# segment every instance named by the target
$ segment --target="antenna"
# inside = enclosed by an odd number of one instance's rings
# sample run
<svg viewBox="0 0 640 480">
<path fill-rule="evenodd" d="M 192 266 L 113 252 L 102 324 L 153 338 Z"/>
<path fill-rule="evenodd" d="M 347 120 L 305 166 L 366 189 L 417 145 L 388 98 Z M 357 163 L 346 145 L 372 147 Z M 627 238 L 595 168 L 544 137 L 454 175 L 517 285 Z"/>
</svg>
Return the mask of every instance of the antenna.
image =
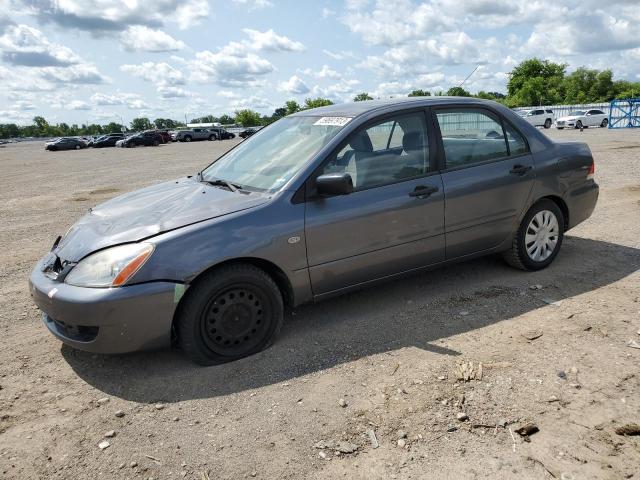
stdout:
<svg viewBox="0 0 640 480">
<path fill-rule="evenodd" d="M 463 84 L 477 71 L 480 66 L 481 65 L 477 65 L 471 73 L 458 85 L 458 87 L 462 87 Z"/>
</svg>

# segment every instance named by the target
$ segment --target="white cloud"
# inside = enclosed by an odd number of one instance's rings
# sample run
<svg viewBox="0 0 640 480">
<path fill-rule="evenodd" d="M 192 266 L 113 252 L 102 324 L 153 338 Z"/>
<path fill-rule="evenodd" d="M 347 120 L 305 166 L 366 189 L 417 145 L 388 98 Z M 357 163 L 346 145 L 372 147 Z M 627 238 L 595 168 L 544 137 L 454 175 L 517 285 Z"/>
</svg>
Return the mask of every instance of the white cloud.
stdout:
<svg viewBox="0 0 640 480">
<path fill-rule="evenodd" d="M 182 88 L 169 86 L 170 87 L 158 87 L 158 92 L 162 98 L 167 99 L 179 98 L 183 98 L 191 96 L 190 92 Z"/>
<path fill-rule="evenodd" d="M 130 27 L 121 34 L 120 40 L 124 48 L 130 51 L 161 52 L 167 52 L 180 50 L 185 47 L 184 42 L 175 39 L 166 33 L 160 30 L 155 30 L 145 26 L 140 25 L 136 25 Z"/>
<path fill-rule="evenodd" d="M 277 34 L 271 29 L 263 32 L 246 28 L 242 31 L 250 38 L 246 43 L 246 45 L 255 50 L 261 51 L 286 52 L 301 52 L 305 50 L 304 45 L 298 41 L 294 41 L 285 36 L 281 36 Z"/>
<path fill-rule="evenodd" d="M 167 22 L 174 22 L 182 29 L 187 29 L 197 24 L 209 15 L 209 4 L 207 0 L 156 0 L 151 4 L 147 2 L 132 0 L 24 0 L 30 12 L 44 22 L 52 22 L 64 28 L 71 28 L 88 31 L 96 35 L 103 35 L 126 30 L 131 25 L 143 25 L 157 27 Z"/>
<path fill-rule="evenodd" d="M 335 60 L 340 60 L 351 59 L 356 58 L 355 54 L 351 51 L 345 51 L 333 52 L 329 50 L 323 49 L 323 53 Z"/>
<path fill-rule="evenodd" d="M 109 105 L 110 106 L 117 105 L 121 105 L 125 103 L 124 99 L 120 96 L 116 95 L 110 95 L 99 93 L 95 93 L 90 97 L 91 102 L 96 105 L 103 106 Z"/>
<path fill-rule="evenodd" d="M 253 53 L 241 52 L 230 52 L 223 49 L 217 53 L 206 51 L 196 53 L 194 60 L 190 62 L 191 78 L 197 82 L 213 82 L 223 86 L 237 87 L 242 86 L 255 86 L 260 83 L 259 78 L 275 70 L 273 65 L 267 60 Z"/>
<path fill-rule="evenodd" d="M 311 96 L 327 98 L 335 102 L 344 102 L 351 101 L 357 92 L 356 89 L 360 84 L 361 82 L 355 79 L 343 79 L 336 83 L 325 87 L 316 85 L 311 89 Z"/>
<path fill-rule="evenodd" d="M 234 4 L 245 7 L 250 11 L 257 10 L 273 6 L 273 3 L 269 0 L 233 0 Z"/>
<path fill-rule="evenodd" d="M 83 101 L 75 100 L 70 102 L 66 107 L 70 110 L 83 110 L 81 111 L 91 110 L 92 107 L 87 103 Z"/>
<path fill-rule="evenodd" d="M 179 70 L 164 62 L 159 63 L 149 62 L 145 62 L 137 65 L 127 64 L 120 66 L 120 70 L 150 82 L 159 87 L 173 86 L 185 84 L 185 79 L 183 73 Z"/>
<path fill-rule="evenodd" d="M 335 15 L 336 15 L 336 11 L 325 7 L 321 11 L 321 15 L 323 19 L 326 19 Z"/>
<path fill-rule="evenodd" d="M 308 86 L 299 76 L 293 75 L 287 81 L 279 83 L 279 90 L 286 93 L 291 94 L 299 95 L 308 93 L 310 90 Z"/>
<path fill-rule="evenodd" d="M 50 42 L 41 31 L 26 25 L 11 25 L 6 28 L 4 35 L 0 36 L 0 50 L 2 53 L 2 60 L 7 63 L 17 66 L 37 67 L 52 66 L 67 66 L 80 63 L 81 59 L 70 49 L 64 46 Z"/>
<path fill-rule="evenodd" d="M 73 65 L 67 68 L 57 67 L 44 67 L 40 69 L 40 75 L 43 79 L 56 84 L 97 84 L 106 83 L 110 80 L 100 73 L 95 66 L 88 64 L 82 64 L 80 65 Z"/>
<path fill-rule="evenodd" d="M 302 70 L 301 73 L 323 79 L 336 79 L 341 78 L 342 75 L 327 65 L 323 65 L 321 69 L 317 70 L 309 68 Z"/>
<path fill-rule="evenodd" d="M 269 109 L 273 108 L 273 104 L 268 100 L 263 97 L 257 96 L 252 96 L 247 98 L 240 98 L 231 102 L 229 105 L 230 109 L 236 110 L 248 108 L 253 109 L 262 110 Z"/>
<path fill-rule="evenodd" d="M 361 36 L 365 44 L 390 46 L 402 44 L 409 40 L 420 38 L 448 29 L 453 25 L 453 20 L 431 3 L 426 3 L 415 4 L 409 0 L 396 0 L 392 2 L 385 0 L 377 0 L 374 8 L 369 7 L 368 2 L 354 2 L 349 11 L 342 17 L 342 21 L 352 32 Z"/>
</svg>

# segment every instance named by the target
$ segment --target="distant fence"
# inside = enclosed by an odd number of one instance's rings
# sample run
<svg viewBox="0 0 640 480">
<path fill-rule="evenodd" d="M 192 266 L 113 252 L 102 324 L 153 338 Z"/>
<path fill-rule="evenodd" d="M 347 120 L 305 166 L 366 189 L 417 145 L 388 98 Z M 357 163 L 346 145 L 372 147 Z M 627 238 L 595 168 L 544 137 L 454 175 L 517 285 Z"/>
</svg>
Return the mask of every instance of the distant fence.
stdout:
<svg viewBox="0 0 640 480">
<path fill-rule="evenodd" d="M 523 111 L 535 109 L 548 109 L 552 110 L 557 118 L 568 115 L 571 112 L 578 110 L 598 109 L 609 115 L 610 102 L 605 102 L 603 103 L 591 103 L 587 104 L 565 105 L 554 105 L 534 106 L 513 108 L 514 111 Z"/>
</svg>

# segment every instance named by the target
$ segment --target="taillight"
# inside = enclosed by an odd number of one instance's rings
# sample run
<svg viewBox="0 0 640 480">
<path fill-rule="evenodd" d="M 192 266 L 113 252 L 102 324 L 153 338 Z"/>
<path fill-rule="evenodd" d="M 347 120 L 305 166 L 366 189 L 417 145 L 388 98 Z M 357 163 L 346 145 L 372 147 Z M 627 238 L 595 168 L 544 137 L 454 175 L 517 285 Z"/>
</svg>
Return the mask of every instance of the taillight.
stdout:
<svg viewBox="0 0 640 480">
<path fill-rule="evenodd" d="M 595 172 L 595 163 L 593 159 L 589 169 L 587 177 L 589 178 L 591 178 L 594 176 Z"/>
</svg>

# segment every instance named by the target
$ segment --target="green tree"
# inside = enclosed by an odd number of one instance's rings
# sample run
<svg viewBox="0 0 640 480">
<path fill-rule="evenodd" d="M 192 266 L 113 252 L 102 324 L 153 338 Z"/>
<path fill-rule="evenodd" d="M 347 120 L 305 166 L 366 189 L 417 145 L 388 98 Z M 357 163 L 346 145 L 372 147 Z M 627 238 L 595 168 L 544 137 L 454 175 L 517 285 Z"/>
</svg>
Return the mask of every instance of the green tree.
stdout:
<svg viewBox="0 0 640 480">
<path fill-rule="evenodd" d="M 223 125 L 229 125 L 234 123 L 235 122 L 234 118 L 227 114 L 224 114 L 219 117 L 219 122 Z"/>
<path fill-rule="evenodd" d="M 355 96 L 353 100 L 354 102 L 363 101 L 373 100 L 373 96 L 372 98 L 368 93 L 364 92 L 361 93 Z"/>
<path fill-rule="evenodd" d="M 137 117 L 132 120 L 130 124 L 131 130 L 136 131 L 140 131 L 153 129 L 153 125 L 148 118 L 144 117 Z"/>
<path fill-rule="evenodd" d="M 109 123 L 103 127 L 103 132 L 106 133 L 119 133 L 123 131 L 123 125 L 120 124 L 115 122 L 111 122 Z"/>
<path fill-rule="evenodd" d="M 470 92 L 459 86 L 455 87 L 451 87 L 447 92 L 446 95 L 448 96 L 469 97 L 471 96 Z"/>
<path fill-rule="evenodd" d="M 562 85 L 567 65 L 555 63 L 537 58 L 533 58 L 524 61 L 519 64 L 510 72 L 507 87 L 509 98 L 507 102 L 509 106 L 528 106 L 548 104 L 553 104 L 559 102 L 564 98 Z"/>
<path fill-rule="evenodd" d="M 314 99 L 308 98 L 305 100 L 305 104 L 304 109 L 309 109 L 316 108 L 324 106 L 332 105 L 333 103 L 331 100 L 318 97 Z"/>
<path fill-rule="evenodd" d="M 290 115 L 297 112 L 301 110 L 301 108 L 299 104 L 294 100 L 290 100 L 285 103 L 286 113 L 286 115 Z"/>
<path fill-rule="evenodd" d="M 245 127 L 257 126 L 261 124 L 261 117 L 259 113 L 255 111 L 248 109 L 243 109 L 235 112 L 235 122 Z"/>
<path fill-rule="evenodd" d="M 50 126 L 44 117 L 40 116 L 34 116 L 33 121 L 35 128 L 36 136 L 50 136 Z"/>
<path fill-rule="evenodd" d="M 409 92 L 408 97 L 414 97 L 431 96 L 431 92 L 420 89 L 415 89 L 417 90 L 413 90 L 410 94 Z"/>
</svg>

